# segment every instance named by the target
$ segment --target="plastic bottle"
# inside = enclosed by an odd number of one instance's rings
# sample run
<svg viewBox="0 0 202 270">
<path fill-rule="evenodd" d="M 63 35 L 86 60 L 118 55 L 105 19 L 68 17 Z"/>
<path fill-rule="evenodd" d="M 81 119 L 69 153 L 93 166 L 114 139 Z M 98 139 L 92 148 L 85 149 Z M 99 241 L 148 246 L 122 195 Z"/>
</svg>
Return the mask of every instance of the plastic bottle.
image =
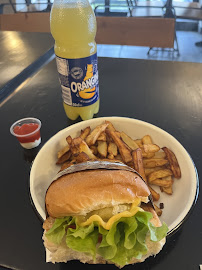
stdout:
<svg viewBox="0 0 202 270">
<path fill-rule="evenodd" d="M 77 119 L 80 116 L 84 120 L 91 119 L 99 110 L 99 88 L 97 62 L 97 49 L 95 41 L 96 29 L 96 19 L 90 3 L 86 0 L 55 0 L 51 12 L 50 24 L 52 36 L 55 40 L 55 50 L 57 67 L 62 90 L 63 104 L 67 117 L 73 120 Z"/>
</svg>

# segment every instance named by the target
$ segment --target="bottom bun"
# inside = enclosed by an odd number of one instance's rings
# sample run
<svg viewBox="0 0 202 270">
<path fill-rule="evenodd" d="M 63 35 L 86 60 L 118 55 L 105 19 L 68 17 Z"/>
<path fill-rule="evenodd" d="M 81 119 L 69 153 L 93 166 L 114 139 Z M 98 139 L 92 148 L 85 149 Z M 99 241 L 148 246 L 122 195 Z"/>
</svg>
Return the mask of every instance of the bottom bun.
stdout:
<svg viewBox="0 0 202 270">
<path fill-rule="evenodd" d="M 92 259 L 92 256 L 86 254 L 81 252 L 75 251 L 67 247 L 65 240 L 59 245 L 54 244 L 49 241 L 48 240 L 45 236 L 45 233 L 43 236 L 44 244 L 44 245 L 50 252 L 50 262 L 54 263 L 61 262 L 67 262 L 73 260 L 78 260 L 83 263 L 94 264 L 114 264 L 113 262 L 107 261 L 100 256 L 101 255 L 96 255 L 96 259 L 95 263 Z M 154 256 L 160 252 L 165 243 L 165 238 L 158 242 L 154 242 L 150 241 L 149 236 L 147 236 L 146 241 L 146 242 L 148 249 L 148 253 L 145 255 L 140 259 L 135 259 L 135 258 L 128 264 L 133 264 L 142 262 L 147 258 L 151 256 Z M 120 268 L 121 268 L 120 265 L 115 265 Z"/>
</svg>

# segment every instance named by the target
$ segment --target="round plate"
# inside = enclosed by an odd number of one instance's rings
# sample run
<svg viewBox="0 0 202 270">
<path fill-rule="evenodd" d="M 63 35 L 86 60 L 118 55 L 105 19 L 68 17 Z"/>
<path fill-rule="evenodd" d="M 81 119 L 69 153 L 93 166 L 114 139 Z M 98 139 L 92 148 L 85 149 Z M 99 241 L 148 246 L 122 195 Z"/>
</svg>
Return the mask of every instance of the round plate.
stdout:
<svg viewBox="0 0 202 270">
<path fill-rule="evenodd" d="M 66 145 L 66 137 L 70 134 L 73 138 L 79 135 L 81 130 L 88 126 L 93 128 L 107 120 L 111 121 L 116 129 L 119 131 L 123 131 L 134 139 L 142 138 L 145 135 L 149 134 L 151 137 L 154 143 L 162 147 L 166 146 L 174 152 L 178 160 L 182 174 L 181 179 L 174 179 L 173 190 L 173 195 L 168 195 L 159 191 L 159 187 L 154 188 L 158 192 L 160 192 L 160 199 L 156 204 L 163 203 L 164 207 L 162 216 L 160 217 L 161 221 L 165 221 L 169 228 L 169 234 L 170 234 L 177 230 L 184 221 L 187 218 L 197 199 L 199 186 L 197 171 L 193 162 L 190 156 L 181 144 L 171 135 L 158 127 L 142 121 L 129 118 L 119 117 L 106 117 L 104 118 L 97 118 L 77 123 L 62 130 L 52 137 L 40 150 L 33 163 L 30 176 L 30 192 L 33 203 L 38 213 L 43 220 L 46 218 L 45 209 L 45 197 L 46 191 L 52 180 L 60 168 L 56 163 L 58 150 L 59 150 Z"/>
</svg>

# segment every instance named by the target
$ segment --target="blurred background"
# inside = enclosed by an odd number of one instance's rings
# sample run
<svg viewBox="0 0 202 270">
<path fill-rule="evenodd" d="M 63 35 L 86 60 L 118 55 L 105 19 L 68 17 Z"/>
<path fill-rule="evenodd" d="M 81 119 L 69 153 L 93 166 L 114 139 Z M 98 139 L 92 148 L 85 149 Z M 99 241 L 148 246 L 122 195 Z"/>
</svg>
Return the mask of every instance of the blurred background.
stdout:
<svg viewBox="0 0 202 270">
<path fill-rule="evenodd" d="M 98 41 L 98 56 L 109 57 L 135 58 L 140 59 L 150 59 L 174 61 L 197 62 L 202 62 L 202 0 L 174 0 L 176 1 L 169 0 L 165 1 L 123 0 L 91 0 L 90 2 L 94 10 L 97 17 L 114 17 L 155 18 L 173 18 L 175 22 L 174 44 L 173 48 L 155 48 L 148 46 L 138 46 L 138 44 L 135 46 L 121 43 L 119 44 L 104 44 L 104 40 L 100 45 Z M 50 12 L 53 0 L 0 0 L 0 17 L 11 14 L 28 13 L 41 13 L 46 14 Z M 9 19 L 12 25 L 11 30 L 19 30 L 19 28 L 15 29 L 16 21 L 11 22 L 13 17 L 9 17 L 6 22 L 7 26 L 3 26 L 3 20 L 0 19 L 0 30 L 10 30 L 8 21 Z M 117 30 L 119 27 L 118 22 L 117 24 Z"/>
</svg>

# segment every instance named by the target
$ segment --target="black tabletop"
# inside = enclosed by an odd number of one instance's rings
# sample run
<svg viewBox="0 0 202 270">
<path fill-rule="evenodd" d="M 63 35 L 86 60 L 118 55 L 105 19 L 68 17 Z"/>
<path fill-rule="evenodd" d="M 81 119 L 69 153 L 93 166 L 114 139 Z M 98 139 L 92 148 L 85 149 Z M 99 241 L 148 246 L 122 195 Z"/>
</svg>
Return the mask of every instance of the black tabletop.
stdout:
<svg viewBox="0 0 202 270">
<path fill-rule="evenodd" d="M 1 87 L 16 76 L 32 63 L 45 53 L 53 46 L 54 42 L 52 37 L 50 33 L 32 33 L 24 32 L 0 31 L 0 71 L 1 69 L 0 76 L 0 87 Z"/>
<path fill-rule="evenodd" d="M 54 59 L 35 76 L 14 96 L 0 108 L 1 126 L 1 139 L 0 143 L 1 155 L 1 179 L 0 198 L 1 212 L 0 235 L 0 265 L 13 269 L 27 270 L 46 269 L 73 269 L 77 267 L 81 269 L 116 269 L 115 266 L 107 265 L 85 265 L 75 262 L 56 264 L 45 263 L 45 252 L 42 241 L 42 225 L 32 208 L 29 196 L 29 176 L 31 160 L 42 145 L 52 136 L 60 130 L 76 122 L 67 119 L 63 110 L 61 92 Z M 99 58 L 99 68 L 101 107 L 97 116 L 122 116 L 136 118 L 154 124 L 170 133 L 185 147 L 192 157 L 198 170 L 199 176 L 202 172 L 201 166 L 202 158 L 202 146 L 201 142 L 202 128 L 202 85 L 201 80 L 202 64 L 126 59 Z M 198 269 L 202 261 L 202 203 L 200 196 L 191 215 L 178 232 L 169 238 L 162 251 L 154 258 L 149 258 L 143 263 L 133 266 L 126 267 L 126 269 L 151 269 L 160 270 L 181 269 L 185 270 Z M 26 116 L 38 117 L 42 122 L 42 144 L 33 151 L 23 150 L 16 140 L 9 132 L 10 125 L 15 121 Z"/>
</svg>

